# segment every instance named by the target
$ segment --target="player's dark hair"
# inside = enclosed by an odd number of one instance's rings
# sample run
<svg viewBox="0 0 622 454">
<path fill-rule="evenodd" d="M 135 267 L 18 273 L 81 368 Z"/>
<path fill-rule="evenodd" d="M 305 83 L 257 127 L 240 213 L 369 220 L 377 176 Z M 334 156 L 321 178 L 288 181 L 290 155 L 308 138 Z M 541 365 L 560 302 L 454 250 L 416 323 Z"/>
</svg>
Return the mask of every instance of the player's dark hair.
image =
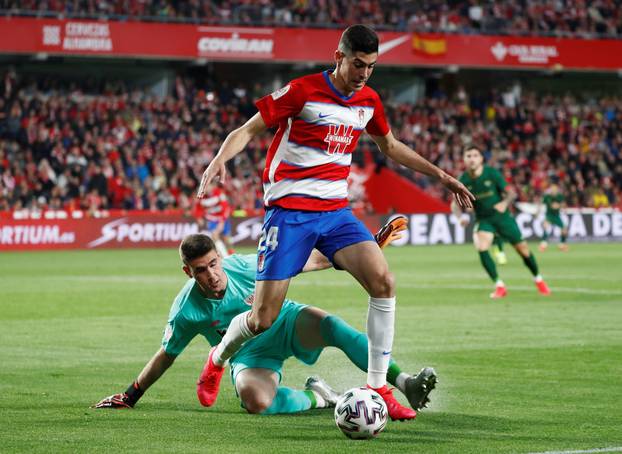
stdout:
<svg viewBox="0 0 622 454">
<path fill-rule="evenodd" d="M 484 156 L 484 154 L 482 150 L 477 146 L 473 144 L 467 144 L 463 149 L 463 155 L 467 152 L 472 150 L 476 150 L 483 158 Z"/>
<path fill-rule="evenodd" d="M 375 31 L 366 25 L 358 24 L 349 27 L 344 31 L 339 42 L 338 49 L 347 55 L 352 55 L 353 53 L 360 52 L 367 54 L 378 53 L 379 40 Z"/>
<path fill-rule="evenodd" d="M 204 234 L 198 233 L 196 234 L 191 234 L 185 237 L 180 244 L 179 251 L 181 260 L 186 264 L 195 259 L 203 256 L 215 249 L 215 245 L 212 239 Z"/>
</svg>

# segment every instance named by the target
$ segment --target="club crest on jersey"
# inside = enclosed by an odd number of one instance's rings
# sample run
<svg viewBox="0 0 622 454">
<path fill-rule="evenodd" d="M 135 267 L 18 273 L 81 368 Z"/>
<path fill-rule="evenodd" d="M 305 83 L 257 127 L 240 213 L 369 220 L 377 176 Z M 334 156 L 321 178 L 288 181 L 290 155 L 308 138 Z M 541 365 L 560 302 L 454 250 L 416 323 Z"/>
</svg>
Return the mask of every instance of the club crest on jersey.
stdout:
<svg viewBox="0 0 622 454">
<path fill-rule="evenodd" d="M 271 96 L 274 99 L 272 100 L 276 100 L 285 95 L 289 90 L 291 86 L 289 84 L 277 90 L 272 93 Z"/>
<path fill-rule="evenodd" d="M 263 271 L 265 262 L 265 255 L 263 254 L 259 254 L 257 258 L 257 268 L 259 272 Z"/>
<path fill-rule="evenodd" d="M 362 127 L 365 125 L 365 113 L 364 109 L 360 108 L 358 110 L 358 116 L 359 126 Z"/>
<path fill-rule="evenodd" d="M 327 152 L 330 154 L 344 154 L 347 148 L 351 143 L 354 137 L 352 134 L 353 129 L 352 125 L 346 127 L 345 125 L 341 124 L 337 125 L 331 124 L 329 125 L 329 130 L 324 140 L 324 142 L 328 143 Z"/>
</svg>

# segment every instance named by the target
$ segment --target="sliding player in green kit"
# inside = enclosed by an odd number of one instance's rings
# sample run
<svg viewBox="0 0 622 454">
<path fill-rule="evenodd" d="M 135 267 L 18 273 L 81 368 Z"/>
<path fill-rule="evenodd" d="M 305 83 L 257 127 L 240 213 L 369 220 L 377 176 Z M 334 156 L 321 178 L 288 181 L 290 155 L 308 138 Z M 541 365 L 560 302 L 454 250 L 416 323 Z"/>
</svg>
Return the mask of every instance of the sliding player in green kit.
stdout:
<svg viewBox="0 0 622 454">
<path fill-rule="evenodd" d="M 519 227 L 507 208 L 515 196 L 513 192 L 509 190 L 505 181 L 499 171 L 484 164 L 482 152 L 476 147 L 470 146 L 465 149 L 463 157 L 467 170 L 459 179 L 475 196 L 474 208 L 476 221 L 475 227 L 474 244 L 478 251 L 482 265 L 495 284 L 495 291 L 489 296 L 493 298 L 501 298 L 507 296 L 507 290 L 504 283 L 498 276 L 496 266 L 489 252 L 494 236 L 497 235 L 511 244 L 522 258 L 525 265 L 533 275 L 536 286 L 539 292 L 544 295 L 550 294 L 550 290 L 540 275 L 536 261 L 527 244 L 523 239 Z M 457 204 L 452 203 L 452 212 L 459 218 L 463 215 Z M 463 225 L 469 224 L 467 220 L 462 220 Z"/>
<path fill-rule="evenodd" d="M 561 232 L 560 242 L 558 246 L 560 250 L 565 251 L 569 250 L 566 242 L 568 230 L 561 217 L 560 212 L 565 202 L 565 198 L 559 189 L 558 185 L 552 184 L 547 192 L 542 199 L 542 202 L 546 209 L 545 218 L 543 225 L 543 235 L 538 249 L 542 252 L 546 250 L 548 246 L 548 241 L 549 234 L 553 227 L 551 226 L 556 226 L 560 228 Z"/>
<path fill-rule="evenodd" d="M 308 378 L 304 390 L 296 390 L 280 385 L 282 363 L 292 356 L 309 365 L 315 363 L 324 347 L 333 346 L 342 350 L 355 365 L 365 372 L 367 365 L 367 337 L 338 317 L 316 308 L 286 300 L 276 321 L 270 329 L 247 342 L 230 361 L 231 377 L 242 404 L 249 413 L 270 414 L 302 412 L 309 409 L 334 406 L 339 396 L 321 379 L 313 377 Z M 173 303 L 160 349 L 147 364 L 139 376 L 125 392 L 108 397 L 96 404 L 95 408 L 132 408 L 148 388 L 161 376 L 194 337 L 201 334 L 213 345 L 219 343 L 233 317 L 250 309 L 254 297 L 257 256 L 236 254 L 221 260 L 211 239 L 202 233 L 185 237 L 180 247 L 184 271 L 190 278 Z M 433 368 L 425 368 L 415 377 L 402 372 L 396 363 L 392 361 L 387 374 L 387 380 L 403 392 L 415 410 L 424 407 L 428 401 L 428 395 L 436 383 L 436 376 Z M 375 237 L 381 247 L 391 242 L 406 225 L 404 217 L 392 220 Z M 331 267 L 331 263 L 319 251 L 314 251 L 302 271 L 320 270 Z M 199 402 L 204 403 L 199 385 L 197 391 Z"/>
</svg>

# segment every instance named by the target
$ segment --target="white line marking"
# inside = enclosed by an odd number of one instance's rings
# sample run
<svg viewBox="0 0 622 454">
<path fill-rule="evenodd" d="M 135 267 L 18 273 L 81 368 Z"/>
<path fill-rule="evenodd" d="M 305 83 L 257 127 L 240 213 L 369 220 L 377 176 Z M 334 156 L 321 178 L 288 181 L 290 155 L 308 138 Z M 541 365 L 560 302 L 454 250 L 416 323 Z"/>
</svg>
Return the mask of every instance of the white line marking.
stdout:
<svg viewBox="0 0 622 454">
<path fill-rule="evenodd" d="M 396 288 L 433 289 L 437 289 L 441 290 L 445 289 L 460 290 L 489 290 L 493 287 L 475 284 L 469 285 L 455 285 L 442 283 L 436 284 L 414 283 L 398 283 Z M 613 295 L 622 296 L 622 291 L 610 290 L 602 290 L 577 287 L 559 287 L 555 286 L 551 288 L 553 292 L 566 293 L 577 293 L 599 295 Z M 345 281 L 340 282 L 312 281 L 293 281 L 292 286 L 299 285 L 306 286 L 341 287 L 354 286 L 357 284 L 353 281 L 351 282 Z M 508 290 L 528 291 L 530 292 L 535 291 L 535 286 L 508 286 Z"/>
<path fill-rule="evenodd" d="M 601 453 L 618 452 L 622 452 L 622 447 L 609 447 L 605 448 L 598 448 L 583 450 L 554 451 L 537 452 L 527 453 L 530 454 L 582 454 Z"/>
</svg>

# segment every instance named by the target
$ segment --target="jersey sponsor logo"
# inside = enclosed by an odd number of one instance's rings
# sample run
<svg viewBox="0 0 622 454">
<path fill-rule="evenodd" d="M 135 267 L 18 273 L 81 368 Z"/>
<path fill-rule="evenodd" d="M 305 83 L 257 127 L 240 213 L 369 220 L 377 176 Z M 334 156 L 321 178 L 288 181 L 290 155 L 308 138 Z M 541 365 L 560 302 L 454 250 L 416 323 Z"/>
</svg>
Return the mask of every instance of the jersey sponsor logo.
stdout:
<svg viewBox="0 0 622 454">
<path fill-rule="evenodd" d="M 341 124 L 337 125 L 331 124 L 329 126 L 329 130 L 324 140 L 324 142 L 328 143 L 327 152 L 330 154 L 344 154 L 347 148 L 351 143 L 354 137 L 352 133 L 353 129 L 353 125 L 347 126 Z"/>
<path fill-rule="evenodd" d="M 275 91 L 271 94 L 272 99 L 275 100 L 276 100 L 282 97 L 283 96 L 290 90 L 291 86 L 292 85 L 288 84 L 280 89 Z"/>
</svg>

